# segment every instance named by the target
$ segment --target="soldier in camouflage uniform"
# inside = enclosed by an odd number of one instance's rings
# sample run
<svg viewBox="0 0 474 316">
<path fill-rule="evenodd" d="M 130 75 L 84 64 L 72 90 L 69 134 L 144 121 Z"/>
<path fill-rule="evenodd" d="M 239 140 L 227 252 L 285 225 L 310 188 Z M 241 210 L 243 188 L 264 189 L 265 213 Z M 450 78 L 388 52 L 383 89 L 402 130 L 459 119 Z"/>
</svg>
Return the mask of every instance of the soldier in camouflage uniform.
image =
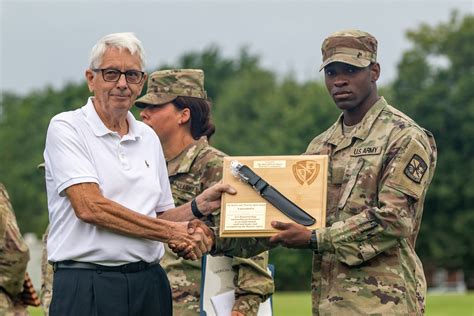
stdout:
<svg viewBox="0 0 474 316">
<path fill-rule="evenodd" d="M 47 256 L 47 239 L 49 231 L 49 224 L 44 234 L 42 239 L 43 243 L 42 257 L 41 262 L 41 272 L 42 276 L 41 281 L 41 293 L 40 295 L 41 303 L 45 316 L 49 316 L 49 307 L 51 302 L 52 296 L 52 292 L 53 276 L 54 274 L 52 265 L 48 263 Z"/>
<path fill-rule="evenodd" d="M 210 120 L 210 104 L 207 100 L 203 85 L 204 76 L 201 70 L 184 69 L 182 70 L 167 70 L 154 72 L 149 78 L 147 94 L 135 102 L 138 107 L 143 108 L 141 115 L 143 121 L 154 129 L 162 141 L 173 197 L 177 207 L 194 199 L 199 193 L 221 180 L 224 154 L 208 144 L 208 140 L 213 134 L 215 129 Z M 250 259 L 234 258 L 232 264 L 238 275 L 236 282 L 236 301 L 233 308 L 233 315 L 257 315 L 259 304 L 272 294 L 274 289 L 273 280 L 266 270 L 269 254 L 265 252 Z M 166 271 L 172 287 L 174 315 L 199 315 L 200 305 L 201 263 L 179 258 L 167 247 L 166 252 L 160 263 Z M 219 211 L 202 218 L 209 226 L 215 227 L 219 225 Z"/>
<path fill-rule="evenodd" d="M 23 290 L 23 285 L 25 278 L 26 269 L 29 258 L 29 250 L 20 233 L 7 191 L 4 186 L 0 182 L 0 274 L 0 315 L 11 316 L 16 316 L 29 315 L 25 306 L 20 299 L 20 294 Z"/>
<path fill-rule="evenodd" d="M 312 284 L 313 315 L 420 315 L 424 313 L 426 292 L 426 284 L 422 264 L 415 252 L 415 244 L 421 221 L 424 200 L 435 170 L 437 154 L 436 145 L 432 134 L 415 123 L 412 119 L 388 104 L 384 98 L 378 96 L 376 82 L 380 74 L 380 67 L 376 60 L 377 41 L 371 34 L 355 30 L 332 33 L 323 43 L 322 49 L 326 86 L 338 108 L 342 110 L 341 116 L 329 129 L 314 139 L 308 146 L 306 154 L 320 154 L 329 155 L 329 162 L 326 228 L 311 231 L 298 224 L 275 222 L 271 224 L 282 232 L 267 240 L 217 240 L 215 251 L 246 256 L 269 247 L 268 243 L 279 244 L 289 247 L 308 247 L 314 250 Z"/>
<path fill-rule="evenodd" d="M 52 290 L 53 276 L 54 274 L 52 265 L 48 263 L 47 256 L 47 239 L 49 231 L 49 224 L 44 234 L 43 233 L 42 241 L 43 245 L 41 263 L 41 290 L 40 295 L 41 305 L 43 309 L 45 316 L 49 316 L 49 307 L 51 302 L 52 296 Z M 42 163 L 37 166 L 37 168 L 44 172 L 45 164 Z"/>
</svg>

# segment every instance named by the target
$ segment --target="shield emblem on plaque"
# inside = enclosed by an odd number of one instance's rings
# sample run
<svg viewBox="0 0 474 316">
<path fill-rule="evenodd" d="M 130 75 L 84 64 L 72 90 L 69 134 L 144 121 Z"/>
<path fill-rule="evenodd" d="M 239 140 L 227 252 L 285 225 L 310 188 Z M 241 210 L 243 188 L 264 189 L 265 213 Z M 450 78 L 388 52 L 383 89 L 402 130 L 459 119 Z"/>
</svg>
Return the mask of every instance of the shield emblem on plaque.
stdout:
<svg viewBox="0 0 474 316">
<path fill-rule="evenodd" d="M 296 180 L 302 185 L 306 183 L 309 185 L 313 183 L 317 177 L 319 173 L 320 169 L 320 165 L 316 162 L 311 160 L 302 160 L 304 161 L 299 161 L 293 165 L 292 170 L 293 168 L 293 173 Z"/>
</svg>

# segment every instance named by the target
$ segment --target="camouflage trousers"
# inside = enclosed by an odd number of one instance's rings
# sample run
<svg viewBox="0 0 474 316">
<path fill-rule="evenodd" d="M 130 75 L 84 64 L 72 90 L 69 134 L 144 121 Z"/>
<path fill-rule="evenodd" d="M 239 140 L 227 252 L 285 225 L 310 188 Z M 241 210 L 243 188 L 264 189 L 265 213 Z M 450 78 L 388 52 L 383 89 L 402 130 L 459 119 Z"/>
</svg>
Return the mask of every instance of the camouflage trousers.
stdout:
<svg viewBox="0 0 474 316">
<path fill-rule="evenodd" d="M 46 232 L 43 236 L 43 248 L 41 266 L 42 279 L 41 288 L 40 298 L 44 313 L 45 316 L 49 316 L 49 307 L 51 303 L 52 296 L 52 292 L 53 276 L 54 274 L 52 265 L 49 264 L 47 260 L 47 238 L 49 230 L 49 226 Z"/>
<path fill-rule="evenodd" d="M 27 310 L 27 307 L 19 303 L 13 301 L 4 291 L 0 289 L 0 315 L 5 316 L 28 316 L 30 315 Z"/>
<path fill-rule="evenodd" d="M 195 316 L 200 314 L 200 285 L 201 273 L 200 269 L 188 269 L 185 271 L 179 269 L 177 270 L 172 270 L 167 272 L 168 277 L 171 286 L 173 303 L 173 316 Z"/>
</svg>

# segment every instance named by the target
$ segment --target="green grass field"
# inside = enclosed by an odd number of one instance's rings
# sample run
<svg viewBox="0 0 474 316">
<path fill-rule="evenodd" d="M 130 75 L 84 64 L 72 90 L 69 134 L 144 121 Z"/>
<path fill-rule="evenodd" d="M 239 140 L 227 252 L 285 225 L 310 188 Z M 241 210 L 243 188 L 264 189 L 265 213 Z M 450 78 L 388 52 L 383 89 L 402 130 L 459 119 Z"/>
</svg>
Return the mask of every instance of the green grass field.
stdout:
<svg viewBox="0 0 474 316">
<path fill-rule="evenodd" d="M 426 316 L 474 316 L 474 292 L 464 295 L 451 294 L 437 295 L 428 295 L 427 301 Z M 273 300 L 273 304 L 274 316 L 286 316 L 290 315 L 295 316 L 306 316 L 311 315 L 311 298 L 309 292 L 279 292 L 274 295 Z M 40 308 L 32 308 L 30 311 L 32 316 L 44 316 Z"/>
<path fill-rule="evenodd" d="M 426 311 L 426 316 L 474 316 L 474 292 L 464 295 L 451 294 L 437 295 L 428 295 Z M 311 297 L 309 292 L 282 292 L 274 294 L 273 301 L 274 316 L 285 316 L 289 315 L 296 316 L 304 316 L 311 315 Z"/>
</svg>

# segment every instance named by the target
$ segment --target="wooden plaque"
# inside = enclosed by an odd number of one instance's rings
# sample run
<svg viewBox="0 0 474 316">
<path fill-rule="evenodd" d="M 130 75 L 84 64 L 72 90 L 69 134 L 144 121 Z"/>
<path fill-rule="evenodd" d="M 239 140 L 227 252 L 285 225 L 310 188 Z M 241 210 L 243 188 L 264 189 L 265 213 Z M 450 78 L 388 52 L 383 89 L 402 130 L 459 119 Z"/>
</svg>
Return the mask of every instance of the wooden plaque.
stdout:
<svg viewBox="0 0 474 316">
<path fill-rule="evenodd" d="M 236 178 L 231 172 L 230 163 L 235 160 L 249 167 L 264 180 L 302 209 L 316 219 L 316 223 L 307 229 L 313 229 L 325 226 L 328 158 L 326 155 L 300 155 L 296 156 L 246 156 L 224 157 L 223 182 L 232 185 L 237 191 L 237 195 L 224 194 L 222 198 L 220 228 L 220 237 L 266 237 L 274 235 L 278 231 L 271 227 L 271 221 L 292 222 L 294 221 L 264 199 L 252 186 Z"/>
</svg>

